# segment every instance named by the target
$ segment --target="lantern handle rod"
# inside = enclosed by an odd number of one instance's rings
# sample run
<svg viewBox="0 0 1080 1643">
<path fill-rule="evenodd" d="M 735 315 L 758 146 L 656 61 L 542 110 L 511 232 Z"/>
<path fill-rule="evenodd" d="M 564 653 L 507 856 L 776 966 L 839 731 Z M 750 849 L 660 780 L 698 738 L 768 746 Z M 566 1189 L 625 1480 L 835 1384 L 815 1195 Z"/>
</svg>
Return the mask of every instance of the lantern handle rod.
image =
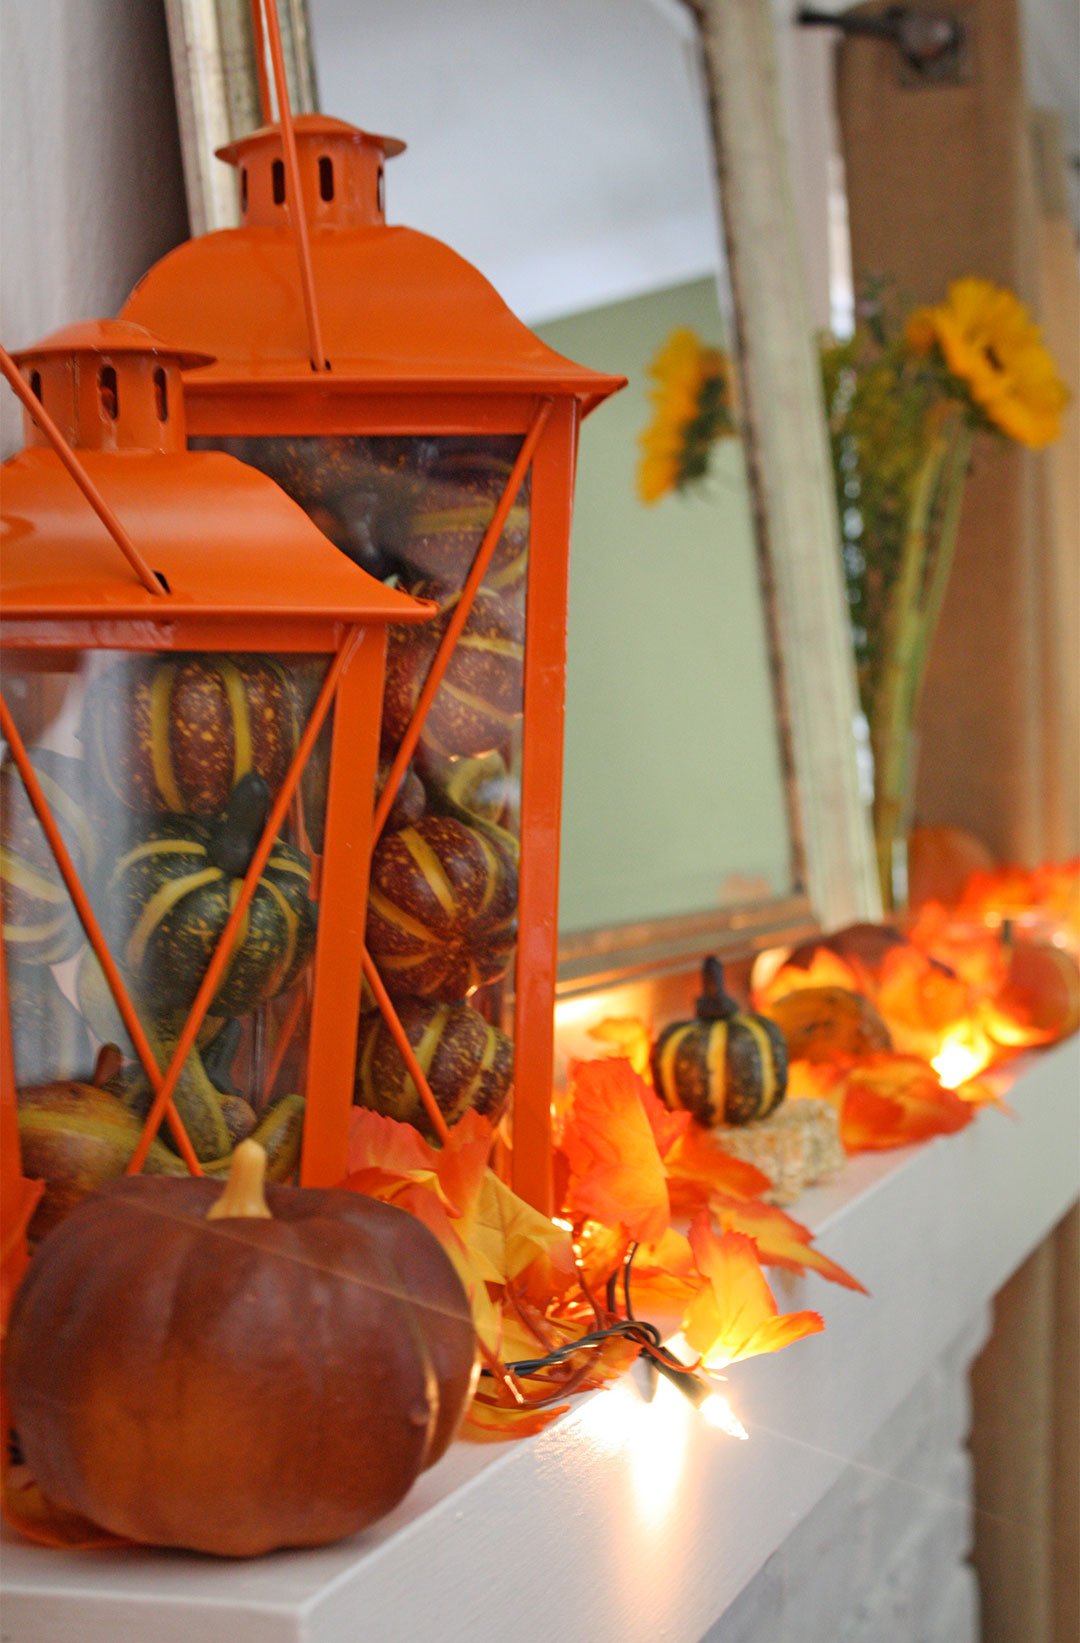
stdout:
<svg viewBox="0 0 1080 1643">
<path fill-rule="evenodd" d="M 476 594 L 488 567 L 541 435 L 553 409 L 553 400 L 545 398 L 540 403 L 525 436 L 501 496 L 478 549 L 468 576 L 452 612 L 430 667 L 411 719 L 396 753 L 376 805 L 373 820 L 373 839 L 377 842 L 384 828 L 406 768 L 418 743 L 431 705 L 440 686 L 455 647 L 472 609 Z"/>
<path fill-rule="evenodd" d="M 164 596 L 166 591 L 141 554 L 125 528 L 96 485 L 55 422 L 25 381 L 8 351 L 0 345 L 0 369 L 25 410 L 48 440 L 58 458 L 117 545 L 147 591 L 156 596 Z"/>
<path fill-rule="evenodd" d="M 0 693 L 0 726 L 36 816 L 41 826 L 89 943 L 101 967 L 121 1018 L 152 1089 L 161 1090 L 162 1077 L 156 1058 L 64 841 L 23 741 L 5 700 Z M 161 1106 L 168 1119 L 183 1160 L 192 1175 L 202 1175 L 202 1170 L 170 1092 L 162 1098 Z"/>
<path fill-rule="evenodd" d="M 273 117 L 272 96 L 266 61 L 266 40 L 262 12 L 262 0 L 251 0 L 250 9 L 256 69 L 258 84 L 260 113 L 263 124 L 271 124 Z"/>
<path fill-rule="evenodd" d="M 313 370 L 318 372 L 330 368 L 324 350 L 319 319 L 307 218 L 305 214 L 293 118 L 287 80 L 276 0 L 260 0 L 265 6 L 264 17 L 269 45 L 283 146 L 285 170 L 286 196 L 296 249 L 308 335 L 310 362 Z"/>
</svg>

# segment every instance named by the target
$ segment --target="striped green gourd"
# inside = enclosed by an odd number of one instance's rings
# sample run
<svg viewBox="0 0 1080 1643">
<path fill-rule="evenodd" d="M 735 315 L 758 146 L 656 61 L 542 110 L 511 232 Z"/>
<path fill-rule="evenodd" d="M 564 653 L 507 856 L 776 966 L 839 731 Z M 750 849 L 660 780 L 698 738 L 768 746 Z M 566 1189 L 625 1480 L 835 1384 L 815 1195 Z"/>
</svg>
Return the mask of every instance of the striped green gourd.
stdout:
<svg viewBox="0 0 1080 1643">
<path fill-rule="evenodd" d="M 705 961 L 703 972 L 704 990 L 696 1005 L 695 1020 L 671 1024 L 660 1034 L 653 1051 L 652 1065 L 655 1088 L 669 1108 L 689 1111 L 699 1123 L 708 1127 L 744 1124 L 768 1116 L 782 1101 L 787 1087 L 787 1055 L 783 1035 L 773 1022 L 744 1010 L 724 990 L 722 965 L 712 956 Z"/>
<path fill-rule="evenodd" d="M 250 773 L 235 791 L 225 817 L 211 825 L 192 817 L 164 816 L 115 864 L 106 888 L 106 905 L 119 958 L 155 1012 L 186 1008 L 194 998 L 240 890 L 241 881 L 261 830 L 269 792 L 260 777 Z M 260 878 L 212 1006 L 215 1015 L 242 1015 L 286 989 L 295 981 L 312 955 L 315 938 L 315 912 L 310 897 L 310 865 L 305 855 L 278 839 Z"/>
<path fill-rule="evenodd" d="M 0 770 L 0 891 L 3 913 L 3 933 L 8 961 L 28 965 L 51 965 L 72 956 L 83 940 L 82 930 L 47 839 L 34 811 L 15 763 L 7 761 Z M 97 862 L 97 827 L 85 808 L 86 774 L 81 761 L 47 750 L 33 749 L 29 756 L 53 817 L 82 882 L 87 883 Z"/>
</svg>

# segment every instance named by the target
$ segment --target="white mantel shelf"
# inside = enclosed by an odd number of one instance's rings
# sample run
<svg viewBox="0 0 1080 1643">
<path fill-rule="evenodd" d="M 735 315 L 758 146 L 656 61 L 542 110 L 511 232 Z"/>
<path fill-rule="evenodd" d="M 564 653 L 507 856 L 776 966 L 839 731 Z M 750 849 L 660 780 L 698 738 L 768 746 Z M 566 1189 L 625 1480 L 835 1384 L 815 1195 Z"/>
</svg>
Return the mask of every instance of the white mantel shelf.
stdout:
<svg viewBox="0 0 1080 1643">
<path fill-rule="evenodd" d="M 677 1394 L 643 1405 L 632 1382 L 588 1398 L 537 1438 L 507 1447 L 458 1444 L 377 1529 L 337 1547 L 237 1564 L 155 1553 L 59 1553 L 7 1539 L 3 1551 L 2 1643 L 287 1643 L 547 1643 L 554 1637 L 603 1643 L 697 1643 L 965 1326 L 1080 1195 L 1080 1058 L 1077 1039 L 1019 1064 L 1007 1083 L 1017 1120 L 985 1110 L 964 1133 L 917 1149 L 856 1159 L 835 1184 L 805 1193 L 796 1212 L 818 1232 L 822 1249 L 858 1274 L 873 1293 L 869 1300 L 817 1279 L 778 1279 L 782 1308 L 815 1307 L 826 1317 L 826 1333 L 731 1370 L 730 1397 L 752 1438 L 738 1443 L 706 1427 Z"/>
</svg>

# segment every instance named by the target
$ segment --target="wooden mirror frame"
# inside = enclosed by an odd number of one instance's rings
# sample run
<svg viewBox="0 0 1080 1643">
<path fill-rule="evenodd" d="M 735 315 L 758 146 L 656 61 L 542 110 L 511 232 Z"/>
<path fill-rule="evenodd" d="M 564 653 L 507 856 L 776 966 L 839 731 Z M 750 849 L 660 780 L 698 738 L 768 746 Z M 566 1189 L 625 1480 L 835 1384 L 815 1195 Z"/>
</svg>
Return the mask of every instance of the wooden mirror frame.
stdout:
<svg viewBox="0 0 1080 1643">
<path fill-rule="evenodd" d="M 708 105 L 733 308 L 733 350 L 741 378 L 741 413 L 781 755 L 785 775 L 793 865 L 793 889 L 779 896 L 682 916 L 570 934 L 560 944 L 560 999 L 624 985 L 664 983 L 695 971 L 706 951 L 737 955 L 881 913 L 867 813 L 859 792 L 854 728 L 858 709 L 830 462 L 814 337 L 804 292 L 778 84 L 773 19 L 769 0 L 652 0 L 699 44 L 703 95 Z M 234 178 L 213 159 L 214 149 L 259 124 L 260 90 L 249 0 L 166 0 L 192 232 L 233 225 L 238 220 Z M 277 0 L 295 112 L 317 109 L 316 77 L 306 0 Z"/>
</svg>

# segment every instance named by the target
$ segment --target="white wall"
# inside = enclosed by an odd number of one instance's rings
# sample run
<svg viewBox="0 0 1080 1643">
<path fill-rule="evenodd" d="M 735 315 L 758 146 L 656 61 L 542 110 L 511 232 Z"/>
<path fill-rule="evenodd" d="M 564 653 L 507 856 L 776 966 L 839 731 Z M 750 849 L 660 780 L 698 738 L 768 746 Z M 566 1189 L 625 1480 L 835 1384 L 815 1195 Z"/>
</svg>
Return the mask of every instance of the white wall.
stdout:
<svg viewBox="0 0 1080 1643">
<path fill-rule="evenodd" d="M 187 233 L 164 13 L 161 0 L 3 0 L 0 9 L 0 338 L 9 349 L 28 344 L 68 321 L 113 314 L 144 269 Z M 0 445 L 5 456 L 21 443 L 21 414 L 7 387 L 0 387 Z"/>
</svg>

